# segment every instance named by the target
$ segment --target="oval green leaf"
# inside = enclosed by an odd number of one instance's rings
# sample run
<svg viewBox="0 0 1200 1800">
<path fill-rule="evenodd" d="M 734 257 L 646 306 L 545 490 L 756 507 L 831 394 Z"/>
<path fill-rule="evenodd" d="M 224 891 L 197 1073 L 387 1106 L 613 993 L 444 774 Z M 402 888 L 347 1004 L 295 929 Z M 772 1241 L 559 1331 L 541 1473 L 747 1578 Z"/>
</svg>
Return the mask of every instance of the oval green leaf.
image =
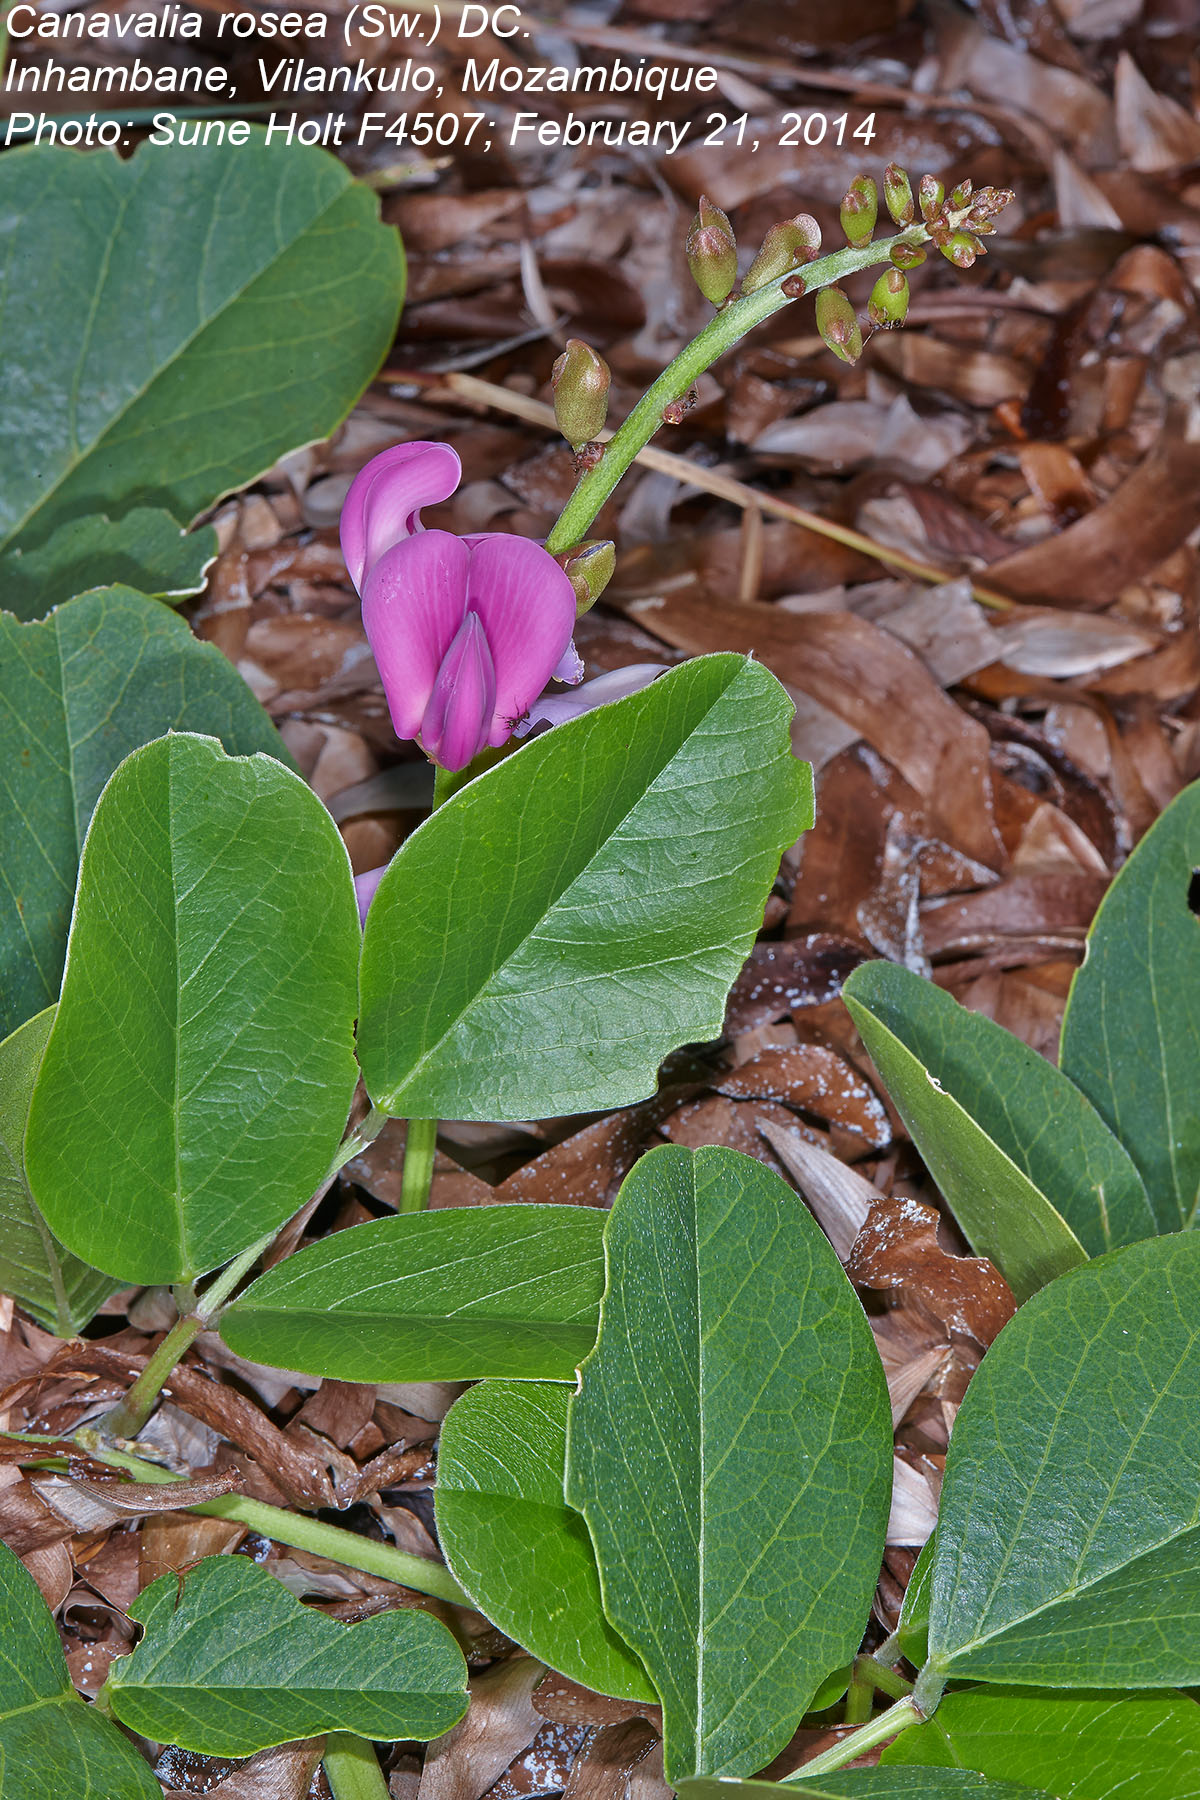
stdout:
<svg viewBox="0 0 1200 1800">
<path fill-rule="evenodd" d="M 31 1097 L 56 1009 L 48 1007 L 0 1043 L 0 1289 L 13 1297 L 49 1330 L 65 1337 L 78 1332 L 116 1285 L 113 1279 L 71 1255 L 54 1238 L 30 1195 L 24 1164 L 24 1141 Z"/>
<path fill-rule="evenodd" d="M 951 1438 L 938 1521 L 929 1627 L 930 1664 L 944 1675 L 1056 1688 L 1184 1687 L 1200 1682 L 1200 1265 L 1200 1238 L 1188 1233 L 1134 1245 L 1067 1274 L 1029 1301 L 1005 1327 L 973 1378 Z"/>
<path fill-rule="evenodd" d="M 466 1711 L 466 1665 L 449 1630 L 427 1610 L 394 1607 L 347 1627 L 299 1603 L 275 1577 L 242 1556 L 207 1557 L 185 1576 L 166 1575 L 144 1590 L 127 1612 L 145 1631 L 133 1654 L 113 1664 L 108 1685 L 115 1717 L 140 1735 L 213 1756 L 242 1757 L 287 1741 L 340 1729 L 374 1740 L 435 1738 L 450 1729 Z"/>
<path fill-rule="evenodd" d="M 607 1214 L 587 1207 L 510 1204 L 408 1214 L 351 1227 L 286 1259 L 258 1279 L 221 1317 L 220 1332 L 232 1349 L 252 1360 L 341 1380 L 386 1382 L 475 1380 L 500 1374 L 523 1379 L 571 1380 L 595 1339 L 604 1272 L 602 1233 Z"/>
<path fill-rule="evenodd" d="M 404 263 L 397 233 L 380 224 L 378 199 L 323 150 L 274 143 L 256 127 L 245 145 L 141 146 L 130 159 L 45 146 L 16 150 L 0 164 L 0 216 L 4 223 L 3 284 L 0 301 L 0 586 L 6 553 L 40 548 L 63 523 L 93 514 L 90 581 L 119 579 L 126 550 L 120 516 L 132 507 L 166 510 L 180 526 L 294 448 L 330 435 L 374 375 L 393 337 L 403 291 Z M 112 519 L 111 564 L 105 567 L 101 514 Z"/>
<path fill-rule="evenodd" d="M 4 790 L 0 816 L 0 865 L 6 874 L 0 889 L 0 1031 L 8 1032 L 58 997 L 82 840 L 99 793 L 126 754 L 171 730 L 199 731 L 216 736 L 233 755 L 262 750 L 288 764 L 291 759 L 267 715 L 227 659 L 213 646 L 198 642 L 184 621 L 143 595 L 120 587 L 80 595 L 37 624 L 23 624 L 0 612 L 0 767 Z"/>
<path fill-rule="evenodd" d="M 930 1721 L 902 1734 L 882 1753 L 883 1764 L 978 1769 L 993 1778 L 1048 1784 L 1060 1800 L 1196 1800 L 1200 1797 L 1200 1705 L 1182 1694 L 1060 1693 L 1009 1688 L 975 1687 L 945 1696 Z"/>
<path fill-rule="evenodd" d="M 1108 890 L 1090 929 L 1084 963 L 1074 977 L 1063 1022 L 1060 1056 L 1061 1068 L 1086 1095 L 1123 1144 L 1142 1173 L 1161 1232 L 1193 1228 L 1200 1219 L 1200 1112 L 1195 1099 L 1200 1061 L 1200 922 L 1194 898 L 1200 864 L 1200 782 L 1194 782 L 1175 798 L 1143 838 Z"/>
<path fill-rule="evenodd" d="M 913 1139 L 973 1249 L 998 1267 L 1021 1302 L 1054 1278 L 1086 1260 L 1086 1250 L 1054 1203 L 1036 1184 L 1020 1161 L 971 1113 L 977 1103 L 993 1128 L 1003 1107 L 981 1099 L 981 1083 L 970 1060 L 977 1036 L 955 1016 L 973 1018 L 933 985 L 889 963 L 871 963 L 851 973 L 842 994 L 866 1046 Z M 1079 1136 L 1081 1108 L 1067 1108 L 1067 1133 L 1073 1122 Z M 1008 1056 L 1007 1048 L 995 1046 L 981 1039 L 978 1049 Z M 1015 1125 L 1002 1133 L 1014 1148 L 1019 1134 Z M 974 1020 L 1005 1038 L 989 1021 Z"/>
<path fill-rule="evenodd" d="M 218 553 L 217 534 L 210 525 L 188 532 L 168 513 L 160 509 L 137 507 L 117 519 L 93 514 L 70 520 L 56 529 L 45 542 L 28 549 L 15 548 L 4 557 L 0 583 L 5 608 L 19 618 L 34 618 L 94 587 L 98 568 L 107 583 L 123 585 L 155 598 L 173 600 L 202 590 L 205 572 Z"/>
<path fill-rule="evenodd" d="M 444 1423 L 439 1442 L 436 1506 L 439 1541 L 450 1569 L 480 1610 L 533 1656 L 593 1691 L 636 1701 L 657 1702 L 657 1696 L 641 1664 L 608 1623 L 603 1611 L 595 1558 L 585 1522 L 563 1499 L 569 1390 L 566 1385 L 492 1380 L 473 1387 L 454 1404 Z"/>
<path fill-rule="evenodd" d="M 31 1575 L 10 1549 L 0 1543 L 0 1788 L 6 1800 L 81 1800 L 81 1796 L 103 1796 L 105 1800 L 160 1800 L 162 1791 L 142 1756 L 115 1725 L 77 1695 L 71 1682 L 55 1624 Z"/>
<path fill-rule="evenodd" d="M 929 1773 L 913 1770 L 872 1768 L 840 1771 L 804 1781 L 802 1770 L 785 1783 L 751 1780 L 689 1780 L 679 1784 L 679 1800 L 794 1800 L 795 1795 L 811 1800 L 909 1800 L 1057 1800 L 1048 1790 L 989 1778 L 976 1772 L 958 1769 Z"/>
<path fill-rule="evenodd" d="M 467 786 L 413 833 L 384 876 L 368 914 L 363 948 L 359 1042 L 364 1078 L 375 1103 L 407 1116 L 486 1120 L 537 1117 L 619 1106 L 653 1093 L 660 1060 L 677 1045 L 719 1034 L 727 990 L 749 952 L 782 851 L 811 823 L 811 773 L 791 755 L 788 729 L 793 706 L 773 675 L 748 659 L 720 654 L 683 665 L 641 692 L 548 732 Z"/>
<path fill-rule="evenodd" d="M 52 1230 L 74 1253 L 126 1282 L 186 1281 L 215 1267 L 279 1224 L 316 1189 L 337 1148 L 355 1086 L 353 1031 L 358 923 L 348 856 L 329 815 L 299 777 L 265 756 L 229 759 L 213 740 L 182 734 L 162 738 L 126 757 L 99 799 L 84 848 L 62 994 L 34 1093 L 25 1143 L 30 1190 Z"/>
<path fill-rule="evenodd" d="M 935 984 L 897 965 L 876 961 L 851 972 L 845 996 L 901 1042 L 1060 1215 L 1090 1257 L 1159 1234 L 1143 1182 L 1132 1159 L 1079 1089 L 1056 1067 L 993 1020 L 965 1008 Z"/>
<path fill-rule="evenodd" d="M 832 1249 L 796 1193 L 755 1159 L 725 1149 L 662 1147 L 643 1158 L 621 1188 L 606 1231 L 607 1282 L 597 1346 L 584 1364 L 569 1418 L 566 1498 L 585 1516 L 595 1548 L 606 1613 L 641 1659 L 663 1701 L 667 1780 L 761 1768 L 785 1745 L 824 1676 L 849 1660 L 858 1647 L 878 1573 L 890 1498 L 892 1438 L 886 1383 L 866 1316 Z"/>
</svg>

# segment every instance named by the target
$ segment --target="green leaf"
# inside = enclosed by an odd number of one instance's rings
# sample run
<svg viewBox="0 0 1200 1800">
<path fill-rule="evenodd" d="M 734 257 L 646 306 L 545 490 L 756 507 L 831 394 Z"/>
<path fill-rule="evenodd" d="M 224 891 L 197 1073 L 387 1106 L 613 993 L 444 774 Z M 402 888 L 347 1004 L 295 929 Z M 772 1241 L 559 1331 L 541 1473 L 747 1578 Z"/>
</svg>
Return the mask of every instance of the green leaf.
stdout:
<svg viewBox="0 0 1200 1800">
<path fill-rule="evenodd" d="M 138 507 L 116 520 L 93 514 L 69 521 L 54 531 L 44 544 L 28 549 L 14 549 L 4 558 L 0 584 L 6 609 L 21 619 L 36 618 L 93 586 L 98 568 L 107 580 L 162 599 L 175 599 L 201 590 L 205 572 L 217 554 L 217 536 L 209 526 L 188 533 L 164 510 Z"/>
<path fill-rule="evenodd" d="M 748 659 L 722 654 L 686 663 L 642 692 L 554 729 L 466 786 L 410 837 L 383 878 L 368 915 L 363 948 L 360 1053 L 366 1085 L 376 1103 L 399 1115 L 477 1120 L 527 1118 L 614 1107 L 651 1094 L 661 1058 L 682 1042 L 713 1038 L 721 1029 L 726 993 L 751 946 L 782 851 L 811 823 L 811 774 L 791 756 L 788 733 L 792 705 L 773 675 Z"/>
<path fill-rule="evenodd" d="M 281 739 L 240 676 L 215 647 L 197 642 L 186 623 L 158 603 L 128 589 L 116 588 L 86 594 L 60 607 L 42 623 L 22 624 L 0 612 L 0 906 L 0 1031 L 6 1032 L 57 999 L 82 839 L 100 791 L 119 762 L 132 750 L 172 729 L 204 731 L 218 737 L 232 754 L 262 750 L 290 763 Z"/>
<path fill-rule="evenodd" d="M 988 1778 L 973 1771 L 949 1770 L 931 1776 L 910 1770 L 873 1768 L 840 1771 L 803 1781 L 801 1771 L 786 1783 L 750 1780 L 688 1780 L 679 1785 L 679 1800 L 790 1800 L 799 1795 L 811 1800 L 891 1800 L 997 1800 L 1056 1800 L 1046 1790 Z"/>
<path fill-rule="evenodd" d="M 931 1720 L 903 1734 L 882 1753 L 883 1764 L 976 1768 L 995 1778 L 1048 1784 L 1060 1800 L 1192 1800 L 1200 1796 L 1200 1706 L 1181 1694 L 1055 1693 L 1032 1690 L 977 1687 L 945 1696 Z"/>
<path fill-rule="evenodd" d="M 210 739 L 183 734 L 162 738 L 126 757 L 99 799 L 85 843 L 62 994 L 32 1101 L 25 1147 L 29 1186 L 52 1231 L 76 1254 L 125 1281 L 151 1284 L 189 1280 L 221 1263 L 278 1225 L 314 1191 L 338 1146 L 355 1085 L 353 1030 L 358 922 L 347 853 L 328 814 L 300 778 L 265 756 L 231 759 Z"/>
<path fill-rule="evenodd" d="M 973 1108 L 980 1099 L 980 1083 L 964 1070 L 965 1057 L 955 1040 L 960 1031 L 956 1003 L 932 985 L 892 965 L 873 963 L 853 972 L 842 993 L 870 1055 L 918 1148 L 973 1249 L 997 1265 L 1020 1302 L 1087 1257 L 1085 1249 L 1058 1209 L 1024 1169 L 956 1095 L 966 1090 Z M 984 1101 L 980 1107 L 993 1127 L 1001 1109 Z M 1016 1142 L 1017 1132 L 1009 1127 L 1004 1134 L 1009 1145 Z M 1071 1136 L 1070 1108 L 1063 1135 Z"/>
<path fill-rule="evenodd" d="M 595 1339 L 604 1275 L 602 1235 L 607 1214 L 584 1206 L 506 1205 L 400 1215 L 346 1229 L 286 1259 L 264 1274 L 221 1316 L 220 1332 L 232 1349 L 249 1359 L 336 1379 L 358 1381 L 474 1380 L 499 1375 L 528 1379 L 570 1380 Z"/>
<path fill-rule="evenodd" d="M 944 1674 L 1031 1686 L 1108 1688 L 1185 1686 L 1200 1682 L 1200 1270 L 1200 1238 L 1186 1233 L 1130 1246 L 1062 1277 L 1027 1303 L 1001 1333 L 974 1377 L 957 1418 L 947 1459 L 932 1576 L 930 1666 Z"/>
<path fill-rule="evenodd" d="M 1200 861 L 1200 781 L 1178 795 L 1143 838 L 1110 887 L 1092 923 L 1084 964 L 1074 977 L 1063 1023 L 1060 1060 L 1064 1072 L 1080 1087 L 1126 1148 L 1142 1173 L 1161 1232 L 1195 1227 L 1200 1216 L 1200 1111 L 1195 1102 L 1200 1053 L 1200 922 L 1191 893 Z"/>
<path fill-rule="evenodd" d="M 94 1707 L 86 1705 L 74 1691 L 53 1620 L 32 1577 L 12 1551 L 0 1543 L 0 1788 L 5 1800 L 161 1800 L 161 1789 L 143 1758 L 119 1730 Z"/>
<path fill-rule="evenodd" d="M 0 585 L 7 554 L 42 546 L 63 522 L 107 514 L 114 522 L 107 552 L 94 543 L 90 580 L 115 579 L 126 565 L 129 529 L 118 516 L 132 507 L 162 509 L 183 525 L 223 494 L 252 480 L 286 451 L 330 435 L 373 376 L 392 339 L 403 290 L 404 262 L 397 234 L 379 223 L 377 197 L 321 150 L 268 143 L 256 127 L 246 145 L 143 146 L 129 159 L 44 146 L 18 150 L 0 164 Z M 164 565 L 154 590 L 172 577 Z"/>
<path fill-rule="evenodd" d="M 109 1682 L 113 1711 L 124 1725 L 144 1736 L 214 1756 L 245 1757 L 271 1746 L 337 1729 L 375 1740 L 429 1739 L 447 1732 L 466 1712 L 466 1666 L 449 1630 L 427 1610 L 394 1607 L 347 1627 L 298 1602 L 275 1577 L 242 1556 L 207 1557 L 185 1576 L 167 1575 L 148 1586 L 127 1612 L 145 1631 L 134 1653 L 112 1665 Z"/>
<path fill-rule="evenodd" d="M 23 1148 L 30 1101 L 55 1011 L 48 1007 L 0 1043 L 0 1289 L 13 1297 L 45 1327 L 61 1336 L 71 1336 L 90 1319 L 101 1302 L 114 1291 L 115 1281 L 70 1254 L 56 1241 L 33 1202 L 26 1179 Z"/>
<path fill-rule="evenodd" d="M 822 1679 L 857 1651 L 878 1574 L 890 1496 L 892 1436 L 884 1373 L 863 1310 L 826 1238 L 794 1191 L 756 1160 L 726 1149 L 661 1147 L 642 1159 L 623 1185 L 606 1230 L 607 1283 L 599 1336 L 570 1409 L 566 1496 L 589 1523 L 608 1617 L 646 1666 L 664 1705 L 666 1779 L 758 1770 L 785 1745 Z"/>
<path fill-rule="evenodd" d="M 452 1573 L 486 1616 L 532 1655 L 595 1692 L 654 1703 L 658 1698 L 643 1667 L 604 1617 L 595 1557 L 584 1520 L 563 1498 L 569 1387 L 556 1384 L 491 1380 L 470 1389 L 451 1407 L 439 1439 L 436 1505 L 439 1542 Z"/>
<path fill-rule="evenodd" d="M 897 965 L 876 961 L 853 971 L 847 983 L 847 1000 L 900 1041 L 1059 1214 L 1087 1253 L 1093 1257 L 1159 1233 L 1138 1168 L 1089 1102 L 1060 1070 L 992 1020 L 968 1010 L 936 985 Z M 931 1135 L 939 1122 L 937 1115 L 919 1116 L 914 1105 L 914 1115 L 923 1133 Z M 1009 1260 L 1021 1252 L 1005 1243 Z"/>
</svg>

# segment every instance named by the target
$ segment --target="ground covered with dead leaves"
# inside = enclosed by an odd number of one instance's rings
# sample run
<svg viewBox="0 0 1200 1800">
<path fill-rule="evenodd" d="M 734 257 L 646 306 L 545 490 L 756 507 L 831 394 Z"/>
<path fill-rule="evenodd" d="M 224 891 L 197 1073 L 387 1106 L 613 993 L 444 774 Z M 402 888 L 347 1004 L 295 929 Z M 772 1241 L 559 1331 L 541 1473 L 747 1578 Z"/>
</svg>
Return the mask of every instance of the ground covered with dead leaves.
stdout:
<svg viewBox="0 0 1200 1800">
<path fill-rule="evenodd" d="M 1014 1303 L 992 1265 L 966 1255 L 869 1064 L 838 994 L 857 963 L 882 955 L 922 972 L 1050 1057 L 1086 929 L 1113 873 L 1174 793 L 1200 774 L 1198 598 L 1200 175 L 1194 0 L 977 0 L 970 7 L 882 0 L 819 9 L 796 1 L 632 0 L 556 11 L 529 46 L 481 39 L 475 54 L 562 61 L 647 55 L 715 65 L 725 112 L 775 118 L 788 106 L 876 116 L 871 148 L 694 149 L 673 157 L 612 149 L 349 154 L 405 235 L 409 301 L 388 366 L 335 441 L 299 453 L 217 514 L 222 551 L 191 622 L 238 666 L 344 831 L 357 871 L 385 861 L 428 808 L 431 773 L 414 746 L 396 744 L 336 540 L 347 482 L 369 456 L 404 437 L 446 438 L 463 458 L 464 484 L 427 524 L 545 536 L 575 477 L 547 409 L 549 368 L 567 336 L 585 337 L 612 365 L 614 421 L 710 313 L 688 276 L 681 245 L 701 191 L 727 210 L 747 251 L 776 219 L 811 210 L 831 235 L 849 177 L 889 162 L 1016 190 L 987 258 L 964 276 L 936 257 L 915 273 L 909 327 L 874 336 L 852 370 L 827 353 L 801 300 L 704 377 L 688 417 L 655 440 L 669 458 L 633 470 L 599 521 L 620 549 L 616 579 L 579 634 L 589 673 L 719 650 L 753 651 L 796 699 L 795 750 L 817 766 L 817 827 L 783 862 L 759 943 L 730 998 L 724 1038 L 674 1058 L 654 1099 L 609 1116 L 442 1127 L 433 1206 L 509 1201 L 606 1206 L 639 1153 L 657 1141 L 734 1146 L 799 1179 L 864 1298 L 890 1379 L 898 1482 L 868 1644 L 894 1628 L 907 1577 L 932 1524 L 949 1429 L 968 1380 Z M 180 1508 L 227 1488 L 323 1516 L 432 1559 L 437 1433 L 455 1388 L 322 1385 L 244 1363 L 210 1334 L 199 1339 L 147 1433 L 180 1474 L 158 1511 L 128 1516 L 109 1474 L 71 1448 L 71 1476 L 34 1478 L 0 1461 L 0 1535 L 24 1557 L 59 1620 L 77 1687 L 93 1695 L 134 1636 L 123 1610 L 148 1581 L 215 1551 L 251 1556 L 329 1614 L 349 1621 L 397 1604 L 437 1607 L 467 1646 L 475 1675 L 469 1717 L 428 1751 L 398 1744 L 383 1759 L 397 1800 L 508 1800 L 563 1791 L 573 1800 L 660 1800 L 654 1718 L 542 1672 L 479 1618 Z M 83 1343 L 60 1344 L 8 1306 L 0 1315 L 0 1418 L 9 1428 L 66 1434 L 121 1393 L 175 1314 L 167 1293 L 145 1289 L 110 1300 Z M 292 1800 L 323 1792 L 317 1747 L 300 1743 L 235 1766 L 166 1749 L 155 1763 L 165 1793 Z M 283 1235 L 272 1256 L 395 1207 L 404 1129 L 393 1123 Z M 802 1733 L 772 1772 L 791 1769 L 838 1726 Z M 805 524 L 814 517 L 872 541 L 878 557 Z M 214 34 L 161 56 L 221 55 Z M 451 95 L 458 71 L 448 48 L 439 71 Z"/>
</svg>

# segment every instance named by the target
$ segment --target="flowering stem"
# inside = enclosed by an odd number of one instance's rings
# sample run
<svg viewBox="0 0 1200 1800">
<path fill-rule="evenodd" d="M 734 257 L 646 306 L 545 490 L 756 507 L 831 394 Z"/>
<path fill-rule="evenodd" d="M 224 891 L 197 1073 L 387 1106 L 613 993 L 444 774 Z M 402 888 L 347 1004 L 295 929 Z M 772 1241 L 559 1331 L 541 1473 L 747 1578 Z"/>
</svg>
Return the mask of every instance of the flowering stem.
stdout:
<svg viewBox="0 0 1200 1800">
<path fill-rule="evenodd" d="M 839 1770 L 876 1746 L 893 1738 L 913 1725 L 922 1722 L 924 1716 L 918 1709 L 911 1697 L 904 1697 L 831 1747 L 792 1772 L 787 1781 L 807 1781 L 810 1777 Z"/>
<path fill-rule="evenodd" d="M 793 300 L 783 289 L 797 274 L 803 277 L 805 295 L 831 285 L 856 272 L 890 260 L 891 251 L 899 245 L 918 246 L 930 239 L 924 223 L 916 223 L 892 237 L 838 251 L 803 266 L 725 306 L 664 370 L 609 441 L 599 463 L 583 475 L 545 542 L 550 554 L 560 554 L 582 538 L 632 461 L 662 425 L 664 408 L 683 400 L 699 376 L 743 337 Z"/>
<path fill-rule="evenodd" d="M 428 1206 L 434 1164 L 438 1121 L 434 1119 L 408 1119 L 401 1188 L 397 1211 L 403 1213 L 423 1210 Z"/>
<path fill-rule="evenodd" d="M 326 1778 L 334 1800 L 388 1800 L 389 1792 L 372 1746 L 361 1738 L 345 1732 L 329 1733 L 322 1762 Z"/>
</svg>

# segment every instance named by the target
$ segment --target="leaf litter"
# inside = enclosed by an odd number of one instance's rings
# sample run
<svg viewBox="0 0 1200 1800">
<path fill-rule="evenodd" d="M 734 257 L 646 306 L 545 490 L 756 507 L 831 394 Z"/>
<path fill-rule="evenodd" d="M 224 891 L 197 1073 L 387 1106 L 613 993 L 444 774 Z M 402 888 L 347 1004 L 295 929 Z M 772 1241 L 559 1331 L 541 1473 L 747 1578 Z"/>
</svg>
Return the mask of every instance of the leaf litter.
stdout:
<svg viewBox="0 0 1200 1800">
<path fill-rule="evenodd" d="M 530 55 L 705 53 L 732 108 L 763 112 L 802 102 L 872 110 L 887 154 L 935 172 L 955 167 L 1018 192 L 990 260 L 964 280 L 931 264 L 915 273 L 909 327 L 873 338 L 853 370 L 829 358 L 802 308 L 781 314 L 709 374 L 693 410 L 658 441 L 679 463 L 635 469 L 596 525 L 619 545 L 617 578 L 579 633 L 589 672 L 730 648 L 757 654 L 797 700 L 796 750 L 818 766 L 817 828 L 783 862 L 760 940 L 732 991 L 723 1039 L 672 1060 L 656 1099 L 606 1115 L 442 1130 L 432 1205 L 608 1203 L 639 1153 L 661 1140 L 741 1147 L 785 1172 L 811 1206 L 864 1298 L 888 1378 L 896 1435 L 896 1502 L 866 1647 L 893 1629 L 917 1549 L 932 1522 L 950 1428 L 973 1370 L 1013 1304 L 995 1268 L 968 1253 L 877 1081 L 838 996 L 850 970 L 876 954 L 905 962 L 1052 1057 L 1067 989 L 1105 885 L 1175 792 L 1200 775 L 1200 428 L 1196 413 L 1200 129 L 1187 83 L 1188 9 L 1150 0 L 1060 0 L 1055 8 L 982 2 L 970 16 L 883 0 L 838 9 L 631 2 L 605 11 L 566 5 Z M 243 674 L 340 827 L 357 872 L 387 861 L 429 808 L 428 771 L 412 746 L 396 744 L 335 538 L 348 481 L 371 455 L 406 436 L 445 437 L 463 457 L 464 483 L 429 524 L 544 536 L 574 479 L 569 453 L 531 410 L 568 335 L 595 342 L 613 367 L 615 416 L 705 317 L 680 249 L 699 192 L 715 194 L 747 243 L 802 205 L 827 226 L 864 153 L 825 145 L 803 156 L 728 146 L 649 163 L 619 150 L 349 157 L 378 190 L 409 251 L 409 301 L 386 369 L 333 440 L 298 452 L 215 513 L 220 553 L 188 618 Z M 153 1450 L 177 1479 L 131 1506 L 120 1485 L 72 1445 L 65 1477 L 22 1473 L 15 1440 L 0 1441 L 0 1535 L 21 1554 L 58 1619 L 74 1681 L 89 1695 L 133 1639 L 123 1608 L 148 1582 L 212 1554 L 249 1554 L 314 1603 L 347 1619 L 424 1597 L 182 1509 L 198 1495 L 231 1491 L 314 1512 L 432 1558 L 436 1434 L 455 1387 L 357 1388 L 248 1364 L 206 1333 L 173 1377 Z M 594 1696 L 540 1667 L 464 1610 L 458 1624 L 474 1670 L 468 1717 L 423 1755 L 393 1745 L 383 1765 L 403 1800 L 503 1800 L 563 1792 L 572 1800 L 662 1800 L 654 1711 Z M 0 1429 L 67 1436 L 122 1394 L 173 1317 L 169 1294 L 149 1289 L 113 1295 L 81 1343 L 61 1345 L 7 1303 L 0 1312 Z M 236 1764 L 164 1749 L 154 1764 L 165 1793 L 294 1800 L 325 1793 L 317 1744 L 300 1743 Z M 396 1207 L 405 1134 L 393 1123 L 296 1224 L 290 1249 Z M 831 541 L 801 521 L 811 514 L 865 534 L 885 560 Z M 787 1768 L 834 1739 L 817 1721 L 789 1746 Z M 937 586 L 896 572 L 893 552 L 947 578 Z M 438 75 L 452 91 L 460 47 L 442 42 Z M 252 57 L 237 51 L 238 89 L 255 98 Z M 379 39 L 355 47 L 373 62 L 398 54 Z M 523 55 L 485 37 L 486 54 Z"/>
</svg>

